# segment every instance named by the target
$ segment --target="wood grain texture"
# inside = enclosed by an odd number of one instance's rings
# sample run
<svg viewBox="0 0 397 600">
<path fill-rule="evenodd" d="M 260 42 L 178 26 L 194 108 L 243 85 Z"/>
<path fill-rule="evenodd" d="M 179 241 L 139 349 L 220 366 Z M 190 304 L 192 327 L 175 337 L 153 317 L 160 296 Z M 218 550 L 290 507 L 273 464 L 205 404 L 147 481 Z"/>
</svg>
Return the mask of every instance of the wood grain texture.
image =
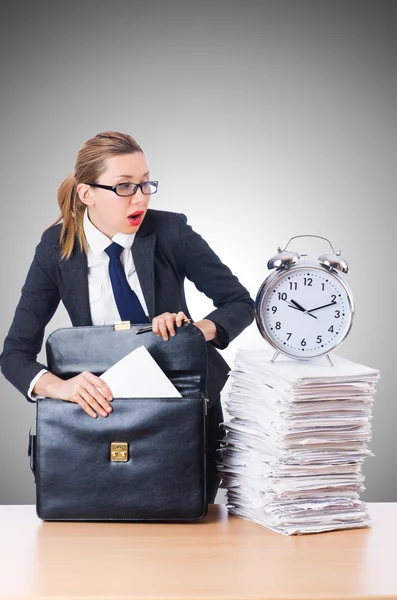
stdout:
<svg viewBox="0 0 397 600">
<path fill-rule="evenodd" d="M 369 503 L 368 507 L 373 521 L 373 527 L 289 537 L 279 535 L 251 522 L 228 514 L 224 505 L 210 505 L 208 514 L 202 521 L 191 524 L 114 523 L 77 523 L 43 522 L 36 517 L 35 506 L 0 506 L 0 598 L 17 598 L 123 600 L 131 599 L 158 600 L 186 600 L 191 597 L 197 600 L 322 599 L 366 599 L 397 598 L 397 503 Z"/>
</svg>

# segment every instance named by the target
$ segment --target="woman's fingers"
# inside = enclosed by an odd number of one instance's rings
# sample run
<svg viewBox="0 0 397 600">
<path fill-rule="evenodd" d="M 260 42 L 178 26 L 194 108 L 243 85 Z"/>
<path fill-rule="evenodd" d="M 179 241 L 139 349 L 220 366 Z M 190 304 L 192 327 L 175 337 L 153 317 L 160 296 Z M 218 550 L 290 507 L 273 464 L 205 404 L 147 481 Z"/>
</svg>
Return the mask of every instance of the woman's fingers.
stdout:
<svg viewBox="0 0 397 600">
<path fill-rule="evenodd" d="M 97 417 L 97 413 L 92 409 L 89 403 L 85 401 L 82 394 L 82 389 L 79 383 L 76 383 L 73 389 L 73 392 L 70 398 L 71 401 L 75 403 L 80 405 L 87 414 L 95 419 Z"/>
<path fill-rule="evenodd" d="M 113 395 L 109 387 L 105 381 L 100 378 L 89 372 L 83 372 L 82 374 L 88 381 L 89 387 L 85 388 L 92 393 L 90 394 L 95 397 L 100 404 L 107 410 L 112 408 L 109 403 L 113 398 Z"/>
<path fill-rule="evenodd" d="M 94 418 L 97 418 L 97 413 L 91 408 L 89 404 L 80 397 L 76 401 L 76 403 L 80 405 L 83 410 L 90 416 Z"/>
<path fill-rule="evenodd" d="M 178 327 L 182 326 L 183 321 L 187 319 L 186 315 L 181 311 L 177 313 L 164 313 L 156 317 L 152 321 L 152 331 L 157 335 L 163 337 L 164 341 L 168 341 L 168 332 L 173 336 L 175 335 L 175 322 Z"/>
<path fill-rule="evenodd" d="M 181 311 L 180 310 L 177 314 L 176 319 L 176 323 L 178 327 L 180 327 L 184 321 L 186 319 L 187 319 L 186 315 Z"/>
<path fill-rule="evenodd" d="M 169 340 L 168 339 L 168 332 L 169 328 L 173 329 L 173 324 L 175 316 L 176 317 L 175 313 L 169 314 L 171 313 L 166 313 L 160 317 L 159 320 L 159 329 L 160 333 L 164 340 L 165 341 Z"/>
<path fill-rule="evenodd" d="M 174 326 L 175 322 L 177 316 L 176 313 L 173 313 L 169 315 L 168 314 L 165 320 L 166 326 L 168 329 L 168 330 L 172 336 L 175 336 L 175 330 Z"/>
<path fill-rule="evenodd" d="M 107 411 L 104 409 L 102 407 L 96 399 L 80 384 L 76 384 L 75 389 L 75 393 L 78 399 L 83 401 L 83 403 L 79 402 L 84 410 L 93 416 L 88 410 L 86 410 L 85 403 L 92 409 L 104 417 L 108 415 Z"/>
<path fill-rule="evenodd" d="M 77 402 L 90 417 L 97 418 L 97 413 L 105 417 L 113 410 L 108 401 L 113 398 L 111 391 L 107 384 L 98 377 L 87 371 L 84 372 L 75 377 L 73 383 L 70 379 L 67 383 L 73 385 L 70 398 L 73 402 Z"/>
<path fill-rule="evenodd" d="M 168 324 L 175 319 L 176 315 L 175 313 L 164 313 L 158 316 L 153 319 L 152 324 L 152 329 L 155 334 L 162 337 L 166 342 L 168 339 L 168 333 L 167 322 Z"/>
<path fill-rule="evenodd" d="M 105 416 L 113 410 L 109 403 L 104 397 L 101 392 L 99 392 L 95 386 L 89 382 L 87 382 L 86 388 L 85 388 L 89 395 L 93 398 L 97 405 L 98 405 L 102 408 L 104 413 L 103 416 Z"/>
</svg>

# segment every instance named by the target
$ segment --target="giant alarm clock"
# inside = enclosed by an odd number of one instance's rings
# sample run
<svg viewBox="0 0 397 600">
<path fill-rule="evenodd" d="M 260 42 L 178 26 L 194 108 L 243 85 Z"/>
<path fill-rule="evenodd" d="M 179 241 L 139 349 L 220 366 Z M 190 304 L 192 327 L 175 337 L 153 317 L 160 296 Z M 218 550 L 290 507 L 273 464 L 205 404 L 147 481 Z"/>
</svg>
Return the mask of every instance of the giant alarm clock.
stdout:
<svg viewBox="0 0 397 600">
<path fill-rule="evenodd" d="M 274 270 L 263 282 L 258 291 L 255 303 L 255 317 L 260 333 L 276 351 L 272 359 L 272 363 L 280 352 L 295 359 L 305 360 L 327 355 L 328 360 L 332 363 L 328 353 L 336 348 L 346 337 L 351 329 L 354 313 L 354 303 L 352 293 L 342 275 L 348 272 L 347 262 L 340 256 L 340 251 L 335 252 L 331 242 L 322 236 L 310 235 L 300 235 L 292 237 L 283 250 L 279 247 L 276 254 L 270 258 L 267 264 L 268 269 Z M 316 259 L 304 259 L 308 254 L 301 254 L 287 249 L 290 242 L 299 237 L 314 237 L 324 239 L 330 244 L 332 251 L 321 255 Z"/>
</svg>

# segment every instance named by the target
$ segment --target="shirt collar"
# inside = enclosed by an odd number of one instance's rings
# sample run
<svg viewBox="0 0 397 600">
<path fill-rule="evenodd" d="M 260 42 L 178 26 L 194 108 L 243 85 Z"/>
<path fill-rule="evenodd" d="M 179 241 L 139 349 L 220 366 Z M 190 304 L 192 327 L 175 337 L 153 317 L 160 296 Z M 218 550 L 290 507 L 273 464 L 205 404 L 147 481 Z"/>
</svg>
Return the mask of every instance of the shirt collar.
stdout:
<svg viewBox="0 0 397 600">
<path fill-rule="evenodd" d="M 116 242 L 124 248 L 131 249 L 136 233 L 126 234 L 119 232 L 114 235 L 111 240 L 96 227 L 90 220 L 88 216 L 88 210 L 85 208 L 83 222 L 84 232 L 89 246 L 94 253 L 95 254 L 99 254 L 105 250 L 112 242 Z"/>
</svg>

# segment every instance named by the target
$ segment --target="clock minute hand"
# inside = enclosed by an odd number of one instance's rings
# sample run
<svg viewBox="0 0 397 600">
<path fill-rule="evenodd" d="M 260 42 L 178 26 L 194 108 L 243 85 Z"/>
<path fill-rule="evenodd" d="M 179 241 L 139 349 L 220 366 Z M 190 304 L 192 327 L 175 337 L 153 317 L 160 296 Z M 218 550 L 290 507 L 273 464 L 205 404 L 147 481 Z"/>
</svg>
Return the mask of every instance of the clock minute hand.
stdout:
<svg viewBox="0 0 397 600">
<path fill-rule="evenodd" d="M 309 314 L 309 316 L 313 316 L 312 317 L 317 319 L 318 318 L 314 315 L 311 315 L 310 312 L 303 308 L 302 306 L 292 299 L 290 301 L 294 306 L 291 307 L 294 308 L 296 307 L 299 310 L 307 314 Z"/>
<path fill-rule="evenodd" d="M 337 303 L 338 302 L 334 301 L 328 304 L 313 308 L 306 312 L 310 313 L 309 314 L 314 311 L 319 310 L 326 307 L 337 304 Z"/>
</svg>

